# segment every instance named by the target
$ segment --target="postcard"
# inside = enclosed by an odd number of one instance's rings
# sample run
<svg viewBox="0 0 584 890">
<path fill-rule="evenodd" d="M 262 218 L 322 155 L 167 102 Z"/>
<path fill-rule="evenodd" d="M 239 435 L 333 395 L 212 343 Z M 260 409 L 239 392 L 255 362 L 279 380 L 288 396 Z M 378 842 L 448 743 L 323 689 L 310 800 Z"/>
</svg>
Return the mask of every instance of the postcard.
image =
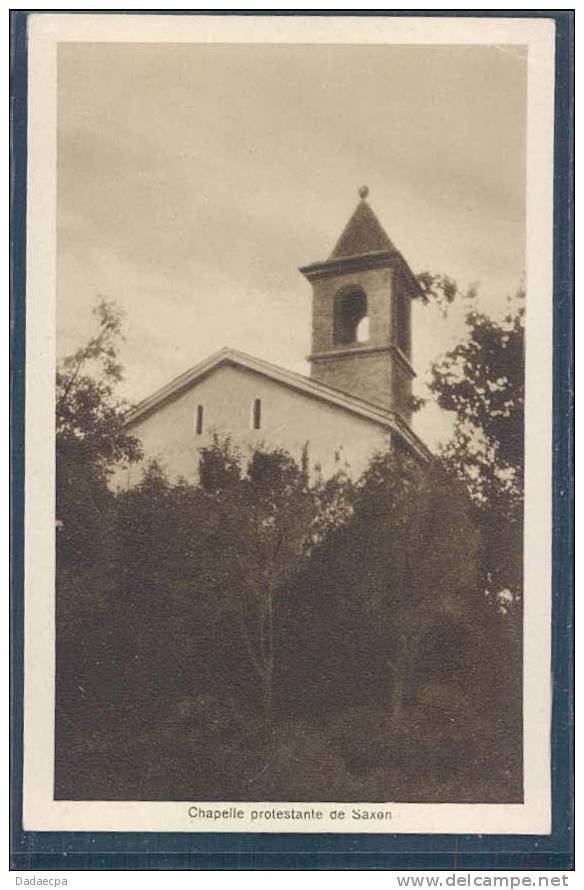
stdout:
<svg viewBox="0 0 584 890">
<path fill-rule="evenodd" d="M 28 19 L 28 148 L 26 324 L 24 830 L 43 831 L 278 832 L 544 834 L 551 832 L 550 753 L 554 20 L 527 18 L 60 14 L 36 13 Z"/>
</svg>

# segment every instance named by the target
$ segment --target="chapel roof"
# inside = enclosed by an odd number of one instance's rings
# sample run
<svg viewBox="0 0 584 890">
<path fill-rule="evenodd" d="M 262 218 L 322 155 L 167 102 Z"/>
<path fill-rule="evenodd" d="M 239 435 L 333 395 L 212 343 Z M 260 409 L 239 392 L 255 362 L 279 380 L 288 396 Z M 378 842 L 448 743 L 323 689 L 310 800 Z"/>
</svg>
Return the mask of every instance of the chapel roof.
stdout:
<svg viewBox="0 0 584 890">
<path fill-rule="evenodd" d="M 366 185 L 359 190 L 360 201 L 345 227 L 330 256 L 330 260 L 382 251 L 395 253 L 396 249 L 367 201 L 368 190 Z"/>
</svg>

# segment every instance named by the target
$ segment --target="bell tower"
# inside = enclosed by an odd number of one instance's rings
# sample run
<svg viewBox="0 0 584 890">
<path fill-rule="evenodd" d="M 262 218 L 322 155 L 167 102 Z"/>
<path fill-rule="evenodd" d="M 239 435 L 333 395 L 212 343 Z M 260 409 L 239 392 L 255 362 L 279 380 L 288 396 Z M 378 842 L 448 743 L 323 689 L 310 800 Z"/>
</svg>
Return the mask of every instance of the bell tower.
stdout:
<svg viewBox="0 0 584 890">
<path fill-rule="evenodd" d="M 421 294 L 421 289 L 408 265 L 387 235 L 368 203 L 368 189 L 364 186 L 359 190 L 360 200 L 329 258 L 299 269 L 313 286 L 312 321 L 311 378 L 388 410 L 397 412 L 409 423 L 411 416 L 410 400 L 412 379 L 416 375 L 411 365 L 411 300 Z"/>
</svg>

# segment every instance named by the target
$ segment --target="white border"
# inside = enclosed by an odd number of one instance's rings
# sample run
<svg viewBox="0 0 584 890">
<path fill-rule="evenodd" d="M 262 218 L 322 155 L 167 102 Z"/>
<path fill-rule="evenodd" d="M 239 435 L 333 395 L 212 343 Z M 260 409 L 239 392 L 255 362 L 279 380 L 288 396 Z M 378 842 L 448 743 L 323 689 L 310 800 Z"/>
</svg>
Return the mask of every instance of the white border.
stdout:
<svg viewBox="0 0 584 890">
<path fill-rule="evenodd" d="M 25 705 L 24 734 L 24 828 L 28 830 L 233 831 L 301 831 L 483 833 L 550 833 L 550 737 L 552 332 L 552 274 L 554 22 L 546 19 L 289 17 L 283 18 L 194 16 L 33 14 L 29 20 L 28 194 L 27 231 L 27 331 L 25 485 Z M 528 45 L 527 272 L 525 615 L 525 748 L 525 803 L 513 805 L 391 804 L 392 822 L 376 824 L 333 820 L 331 811 L 340 807 L 350 812 L 352 804 L 314 804 L 326 814 L 318 824 L 249 821 L 256 804 L 233 804 L 246 812 L 245 820 L 190 820 L 188 802 L 66 802 L 53 800 L 54 654 L 54 450 L 47 444 L 54 441 L 56 178 L 56 49 L 58 41 L 264 43 L 517 44 Z M 264 809 L 293 807 L 284 803 L 264 805 Z M 362 804 L 362 808 L 381 809 L 379 805 Z"/>
</svg>

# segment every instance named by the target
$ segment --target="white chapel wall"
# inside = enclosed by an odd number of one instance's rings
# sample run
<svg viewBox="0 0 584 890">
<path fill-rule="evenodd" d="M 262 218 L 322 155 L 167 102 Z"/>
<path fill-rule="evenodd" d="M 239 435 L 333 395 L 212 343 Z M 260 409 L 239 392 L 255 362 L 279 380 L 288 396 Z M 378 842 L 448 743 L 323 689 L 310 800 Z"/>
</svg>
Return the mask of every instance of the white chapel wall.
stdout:
<svg viewBox="0 0 584 890">
<path fill-rule="evenodd" d="M 307 442 L 310 466 L 320 465 L 324 476 L 328 477 L 340 468 L 345 468 L 353 476 L 360 474 L 373 454 L 388 447 L 391 434 L 373 423 L 327 403 L 310 397 L 241 367 L 221 366 L 193 386 L 134 425 L 129 431 L 141 440 L 144 451 L 144 461 L 119 471 L 114 478 L 113 486 L 125 488 L 139 482 L 145 465 L 153 459 L 158 460 L 171 480 L 182 476 L 191 481 L 195 481 L 200 447 L 210 444 L 214 432 L 223 437 L 229 435 L 244 454 L 262 442 L 267 447 L 285 447 L 298 461 Z M 254 431 L 252 421 L 252 402 L 259 398 L 261 402 L 261 428 Z M 198 404 L 203 406 L 203 433 L 196 435 L 196 413 Z"/>
</svg>

